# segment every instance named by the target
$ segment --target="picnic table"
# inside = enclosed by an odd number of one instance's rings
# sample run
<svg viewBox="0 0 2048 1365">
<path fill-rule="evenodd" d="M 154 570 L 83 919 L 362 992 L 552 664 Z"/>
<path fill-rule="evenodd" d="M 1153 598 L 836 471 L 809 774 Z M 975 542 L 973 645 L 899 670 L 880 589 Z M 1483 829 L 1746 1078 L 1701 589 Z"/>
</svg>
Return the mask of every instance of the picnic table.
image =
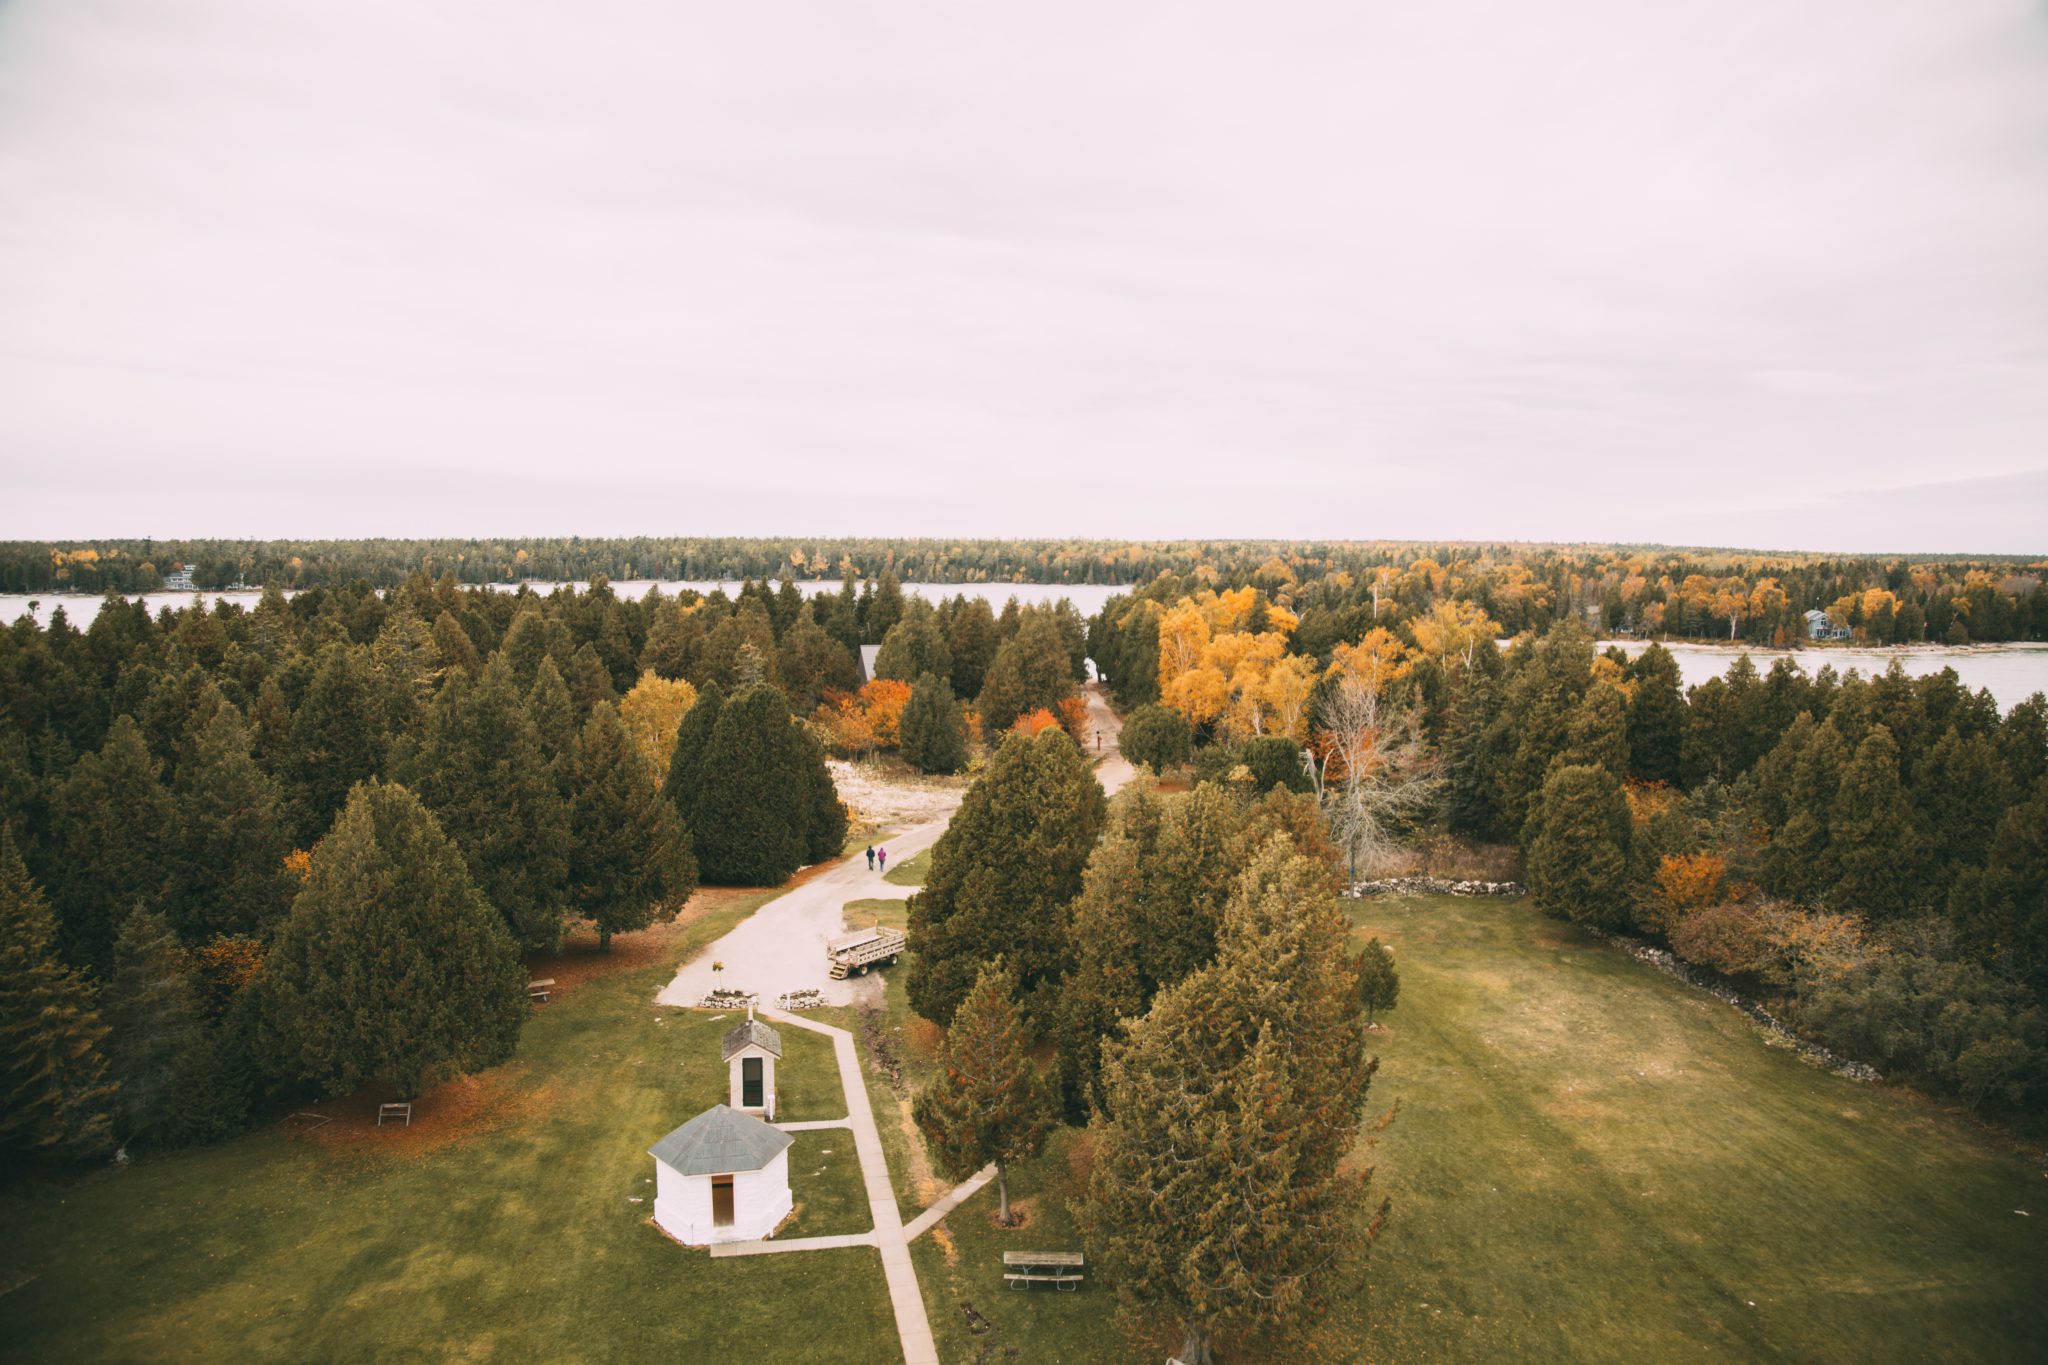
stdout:
<svg viewBox="0 0 2048 1365">
<path fill-rule="evenodd" d="M 405 1125 L 409 1127 L 412 1108 L 411 1102 L 388 1102 L 380 1104 L 377 1122 L 379 1127 L 388 1118 L 403 1119 Z"/>
<path fill-rule="evenodd" d="M 547 1003 L 550 997 L 551 992 L 556 983 L 554 978 L 531 980 L 528 985 L 529 999 L 542 1003 Z"/>
<path fill-rule="evenodd" d="M 1076 1290 L 1082 1282 L 1084 1271 L 1084 1255 L 1077 1251 L 1005 1251 L 1003 1257 L 1007 1287 L 1019 1291 L 1034 1283 L 1052 1283 L 1057 1290 Z"/>
</svg>

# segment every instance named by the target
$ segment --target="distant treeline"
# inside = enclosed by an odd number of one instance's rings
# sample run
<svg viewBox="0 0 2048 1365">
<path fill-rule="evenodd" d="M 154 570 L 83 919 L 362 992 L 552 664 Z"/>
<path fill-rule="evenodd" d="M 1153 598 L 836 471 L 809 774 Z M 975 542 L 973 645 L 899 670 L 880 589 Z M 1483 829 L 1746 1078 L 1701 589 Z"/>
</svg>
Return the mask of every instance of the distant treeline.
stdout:
<svg viewBox="0 0 2048 1365">
<path fill-rule="evenodd" d="M 887 571 L 902 582 L 1157 585 L 1176 596 L 1203 588 L 1260 587 L 1299 614 L 1341 618 L 1330 627 L 1340 637 L 1446 599 L 1474 603 L 1512 632 L 1574 619 L 1599 631 L 1788 644 L 1810 636 L 1806 612 L 1819 611 L 1857 640 L 1875 644 L 2048 640 L 2048 595 L 2040 592 L 2046 559 L 2006 556 L 1928 559 L 1617 546 L 1563 546 L 1418 542 L 997 540 L 646 537 L 609 539 L 280 541 L 152 540 L 0 543 L 0 593 L 154 591 L 181 565 L 203 590 L 271 584 L 290 589 L 362 584 L 393 589 L 417 573 L 466 585 L 543 581 L 873 579 Z"/>
</svg>

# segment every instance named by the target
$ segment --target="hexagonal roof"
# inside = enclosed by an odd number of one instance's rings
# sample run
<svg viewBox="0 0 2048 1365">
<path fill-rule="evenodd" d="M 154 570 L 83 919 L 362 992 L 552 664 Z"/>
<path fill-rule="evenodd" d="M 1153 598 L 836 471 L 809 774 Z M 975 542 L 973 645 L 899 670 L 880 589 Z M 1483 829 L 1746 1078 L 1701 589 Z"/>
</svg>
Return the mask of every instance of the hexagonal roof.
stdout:
<svg viewBox="0 0 2048 1365">
<path fill-rule="evenodd" d="M 648 1149 L 650 1155 L 684 1175 L 713 1175 L 760 1170 L 794 1141 L 791 1136 L 752 1116 L 719 1104 L 691 1119 Z"/>
</svg>

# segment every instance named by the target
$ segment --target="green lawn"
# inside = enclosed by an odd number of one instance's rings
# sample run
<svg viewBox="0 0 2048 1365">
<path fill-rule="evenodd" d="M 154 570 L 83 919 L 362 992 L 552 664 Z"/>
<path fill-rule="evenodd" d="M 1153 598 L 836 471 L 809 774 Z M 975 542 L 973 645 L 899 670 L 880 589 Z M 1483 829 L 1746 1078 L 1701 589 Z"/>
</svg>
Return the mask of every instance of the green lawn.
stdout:
<svg viewBox="0 0 2048 1365">
<path fill-rule="evenodd" d="M 1402 976 L 1402 1000 L 1375 1044 L 1383 1062 L 1372 1096 L 1375 1116 L 1398 1099 L 1401 1112 L 1368 1153 L 1394 1212 L 1371 1260 L 1367 1281 L 1314 1342 L 1316 1358 L 1335 1360 L 2035 1360 L 2048 1358 L 2048 1181 L 1994 1137 L 1909 1095 L 1834 1078 L 1771 1045 L 1737 1012 L 1513 901 L 1429 898 L 1357 904 L 1354 921 L 1394 945 Z M 1065 1140 L 1012 1176 L 1012 1194 L 1032 1201 L 1033 1224 L 1018 1233 L 993 1229 L 987 1191 L 948 1218 L 952 1249 L 926 1237 L 913 1250 L 944 1360 L 1015 1348 L 1023 1360 L 1118 1363 L 1130 1355 L 1109 1325 L 1110 1295 L 1098 1284 L 1071 1296 L 1003 1289 L 1000 1250 L 1075 1246 L 1063 1201 L 1074 1189 Z M 972 1333 L 965 1304 L 989 1323 Z"/>
<path fill-rule="evenodd" d="M 899 863 L 893 863 L 884 874 L 884 879 L 896 885 L 921 887 L 924 883 L 929 863 L 930 849 L 926 848 Z"/>
<path fill-rule="evenodd" d="M 725 930 L 755 902 L 749 897 L 702 921 L 659 967 L 597 979 L 534 1014 L 514 1062 L 485 1078 L 516 1100 L 504 1121 L 461 1144 L 399 1158 L 371 1143 L 339 1150 L 265 1130 L 222 1146 L 0 1193 L 0 1267 L 35 1277 L 0 1300 L 0 1354 L 24 1360 L 292 1360 L 488 1357 L 500 1360 L 714 1360 L 867 1363 L 899 1359 L 878 1253 L 862 1248 L 716 1261 L 677 1246 L 648 1223 L 654 1191 L 648 1145 L 725 1094 L 716 1038 L 732 1019 L 653 1007 L 650 998 L 680 958 Z M 799 1234 L 861 1231 L 870 1226 L 848 1131 L 800 1133 L 789 1154 Z M 787 1118 L 831 1118 L 845 1112 L 826 1038 L 786 1029 L 780 1083 Z M 417 1121 L 435 1123 L 431 1096 Z"/>
</svg>

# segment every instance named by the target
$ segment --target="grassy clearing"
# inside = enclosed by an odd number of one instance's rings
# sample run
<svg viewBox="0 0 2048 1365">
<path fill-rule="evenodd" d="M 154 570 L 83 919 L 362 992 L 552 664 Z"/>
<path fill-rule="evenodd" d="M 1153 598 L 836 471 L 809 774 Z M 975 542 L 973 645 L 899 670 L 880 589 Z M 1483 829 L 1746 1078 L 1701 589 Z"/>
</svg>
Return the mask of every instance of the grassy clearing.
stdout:
<svg viewBox="0 0 2048 1365">
<path fill-rule="evenodd" d="M 1403 995 L 1381 1042 L 1377 1105 L 1400 1099 L 1402 1112 L 1377 1145 L 1378 1185 L 1396 1201 L 1360 1310 L 1376 1357 L 1404 1359 L 1892 1359 L 2039 1360 L 2048 1343 L 2038 1305 L 2048 1272 L 2045 1182 L 1993 1137 L 1906 1094 L 1836 1079 L 1771 1045 L 1737 1012 L 1515 902 L 1423 898 L 1357 904 L 1354 922 L 1395 947 Z"/>
<path fill-rule="evenodd" d="M 1771 1045 L 1736 1012 L 1514 902 L 1425 898 L 1352 906 L 1360 940 L 1372 932 L 1396 947 L 1403 997 L 1376 1043 L 1383 1065 L 1374 1089 L 1374 1114 L 1399 1100 L 1400 1115 L 1366 1152 L 1395 1208 L 1361 1291 L 1349 1296 L 1308 1352 L 1326 1360 L 2034 1360 L 2048 1350 L 2039 1297 L 2048 1279 L 2048 1182 L 2000 1140 L 1909 1095 L 1832 1078 Z M 1004 1289 L 1000 1250 L 1074 1246 L 1067 1207 L 1085 1164 L 1066 1133 L 1043 1156 L 1012 1173 L 1012 1190 L 1032 1220 L 1021 1231 L 996 1230 L 986 1191 L 913 1248 L 942 1357 L 1102 1362 L 1129 1359 L 1102 1285 L 1069 1296 Z M 882 1036 L 903 1040 L 909 1074 L 921 1076 L 913 1029 L 893 989 Z"/>
<path fill-rule="evenodd" d="M 716 1359 L 861 1364 L 898 1357 L 878 1253 L 864 1248 L 718 1261 L 675 1245 L 650 1224 L 653 1166 L 644 1149 L 676 1125 L 725 1095 L 716 1039 L 731 1021 L 649 1004 L 680 958 L 716 937 L 771 893 L 732 897 L 670 941 L 656 964 L 592 978 L 534 1016 L 515 1061 L 483 1078 L 517 1100 L 442 1146 L 423 1146 L 436 1124 L 433 1096 L 422 1102 L 413 1143 L 380 1147 L 376 1133 L 342 1146 L 292 1138 L 273 1128 L 218 1147 L 0 1192 L 1 1263 L 34 1279 L 0 1299 L 0 1335 L 10 1356 L 33 1360 L 435 1358 L 483 1356 L 504 1360 Z M 799 1135 L 790 1160 L 801 1233 L 861 1230 L 868 1226 L 849 1134 L 834 1130 Z M 790 1117 L 837 1117 L 843 1110 L 826 1040 L 786 1029 L 781 1086 Z"/>
<path fill-rule="evenodd" d="M 901 886 L 921 887 L 924 883 L 929 865 L 930 848 L 926 848 L 899 863 L 893 863 L 883 876 L 886 881 Z"/>
</svg>

